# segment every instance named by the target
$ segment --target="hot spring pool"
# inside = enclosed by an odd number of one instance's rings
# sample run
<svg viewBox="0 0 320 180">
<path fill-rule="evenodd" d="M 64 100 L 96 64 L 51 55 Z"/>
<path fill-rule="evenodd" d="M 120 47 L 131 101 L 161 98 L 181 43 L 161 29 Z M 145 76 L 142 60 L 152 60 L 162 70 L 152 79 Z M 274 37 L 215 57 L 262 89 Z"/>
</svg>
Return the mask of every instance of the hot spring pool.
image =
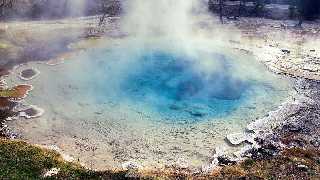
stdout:
<svg viewBox="0 0 320 180">
<path fill-rule="evenodd" d="M 44 108 L 46 112 L 42 117 L 30 120 L 20 120 L 11 122 L 11 126 L 26 140 L 34 143 L 48 145 L 56 145 L 76 158 L 94 168 L 109 168 L 120 167 L 123 162 L 134 161 L 144 166 L 153 167 L 168 164 L 184 164 L 190 166 L 200 166 L 208 162 L 212 155 L 214 148 L 221 145 L 228 146 L 224 141 L 226 134 L 243 131 L 248 123 L 263 116 L 278 106 L 287 98 L 291 88 L 289 81 L 271 73 L 253 58 L 240 52 L 230 51 L 211 51 L 196 49 L 189 51 L 147 46 L 137 48 L 134 44 L 129 43 L 123 44 L 119 43 L 108 47 L 87 50 L 57 66 L 49 66 L 45 64 L 31 63 L 24 66 L 31 66 L 40 70 L 40 76 L 30 81 L 34 88 L 26 102 Z M 18 78 L 12 77 L 11 82 L 21 82 Z"/>
</svg>

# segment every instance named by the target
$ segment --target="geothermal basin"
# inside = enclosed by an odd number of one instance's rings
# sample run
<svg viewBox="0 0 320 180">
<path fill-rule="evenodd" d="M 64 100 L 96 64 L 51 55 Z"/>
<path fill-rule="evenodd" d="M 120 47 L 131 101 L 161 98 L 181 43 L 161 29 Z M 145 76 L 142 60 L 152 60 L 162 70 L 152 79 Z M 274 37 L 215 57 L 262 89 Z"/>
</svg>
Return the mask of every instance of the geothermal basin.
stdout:
<svg viewBox="0 0 320 180">
<path fill-rule="evenodd" d="M 13 72 L 17 74 L 27 67 L 38 69 L 42 74 L 26 82 L 34 86 L 33 90 L 23 103 L 36 105 L 44 109 L 45 113 L 41 117 L 33 119 L 20 119 L 10 122 L 9 126 L 25 140 L 32 143 L 49 146 L 54 145 L 59 147 L 63 152 L 72 156 L 89 167 L 99 169 L 121 168 L 125 162 L 135 162 L 142 167 L 159 168 L 169 165 L 188 167 L 200 167 L 210 163 L 215 147 L 226 147 L 231 151 L 236 151 L 239 147 L 230 146 L 225 140 L 226 135 L 244 131 L 247 124 L 264 116 L 269 112 L 276 109 L 281 103 L 287 99 L 292 89 L 291 84 L 289 80 L 270 72 L 252 56 L 241 51 L 224 48 L 219 49 L 204 48 L 195 46 L 191 50 L 187 48 L 181 48 L 171 43 L 161 41 L 141 42 L 134 39 L 109 41 L 107 45 L 97 48 L 90 48 L 71 57 L 65 59 L 64 63 L 53 66 L 42 63 L 33 62 L 17 67 Z M 16 76 L 9 76 L 8 84 L 27 83 Z"/>
</svg>

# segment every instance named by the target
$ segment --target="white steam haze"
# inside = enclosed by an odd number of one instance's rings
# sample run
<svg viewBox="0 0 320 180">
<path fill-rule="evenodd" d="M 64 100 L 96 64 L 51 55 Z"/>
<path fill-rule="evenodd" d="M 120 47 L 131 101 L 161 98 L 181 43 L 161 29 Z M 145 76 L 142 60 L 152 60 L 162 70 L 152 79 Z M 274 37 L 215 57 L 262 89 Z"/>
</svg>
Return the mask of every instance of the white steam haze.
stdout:
<svg viewBox="0 0 320 180">
<path fill-rule="evenodd" d="M 222 27 L 216 19 L 208 14 L 206 4 L 202 4 L 202 0 L 123 0 L 124 12 L 121 19 L 122 29 L 117 29 L 128 33 L 128 35 L 120 38 L 101 37 L 98 41 L 103 43 L 101 47 L 91 47 L 92 39 L 79 41 L 80 53 L 72 57 L 66 57 L 64 63 L 53 67 L 42 63 L 35 62 L 20 68 L 37 68 L 42 74 L 30 82 L 34 87 L 32 95 L 27 98 L 29 102 L 45 109 L 46 113 L 40 118 L 35 119 L 35 123 L 27 123 L 23 120 L 11 123 L 18 123 L 17 128 L 22 130 L 21 134 L 36 144 L 56 144 L 62 148 L 64 152 L 78 157 L 93 169 L 109 167 L 113 169 L 120 166 L 123 161 L 133 160 L 141 163 L 147 167 L 165 167 L 155 165 L 173 165 L 181 159 L 186 160 L 186 164 L 197 166 L 202 165 L 211 157 L 213 149 L 220 143 L 224 143 L 226 130 L 233 129 L 239 130 L 243 124 L 249 120 L 247 110 L 254 111 L 253 118 L 261 115 L 267 106 L 263 103 L 272 105 L 283 97 L 272 91 L 258 96 L 250 96 L 250 104 L 245 104 L 231 116 L 220 122 L 220 118 L 192 124 L 176 123 L 162 123 L 163 118 L 160 113 L 153 109 L 147 101 L 161 103 L 167 97 L 159 97 L 148 92 L 148 86 L 144 97 L 138 95 L 139 100 L 133 99 L 128 91 L 123 89 L 122 84 L 131 84 L 130 75 L 142 70 L 142 75 L 147 70 L 148 74 L 141 76 L 142 80 L 150 78 L 157 78 L 158 66 L 161 71 L 160 75 L 166 73 L 171 76 L 170 72 L 163 66 L 152 65 L 150 69 L 141 60 L 144 55 L 158 50 L 163 53 L 175 53 L 182 56 L 192 56 L 191 60 L 197 61 L 194 68 L 200 72 L 206 72 L 208 76 L 214 74 L 213 79 L 200 76 L 205 83 L 199 94 L 205 97 L 220 86 L 226 85 L 225 77 L 232 76 L 245 79 L 251 78 L 266 81 L 270 76 L 265 70 L 235 52 L 230 55 L 234 50 L 228 50 L 228 40 L 237 38 L 240 34 L 228 32 L 229 25 Z M 89 0 L 70 0 L 68 5 L 70 14 L 74 16 L 82 14 Z M 235 68 L 227 71 L 221 65 L 230 65 L 222 61 L 228 57 L 232 60 Z M 83 151 L 82 145 L 97 148 L 93 156 L 91 151 Z M 23 69 L 16 69 L 17 71 L 9 82 L 20 81 L 16 75 Z M 74 32 L 68 28 L 65 32 L 57 31 L 60 37 Z M 168 83 L 176 84 L 178 90 L 184 84 L 174 79 Z M 229 81 L 232 90 L 238 85 L 237 81 Z M 51 32 L 44 35 L 46 39 L 55 39 Z M 197 111 L 197 101 L 192 107 L 187 106 Z M 183 113 L 187 112 L 183 107 L 178 111 Z M 190 79 L 191 83 L 199 79 Z M 137 91 L 134 85 L 131 90 Z M 177 147 L 182 150 L 177 153 Z M 270 83 L 277 84 L 276 80 Z M 77 41 L 73 47 L 77 47 Z"/>
<path fill-rule="evenodd" d="M 193 56 L 199 66 L 193 68 L 199 68 L 199 71 L 212 72 L 216 69 L 220 70 L 219 61 L 212 61 L 213 56 L 212 53 L 231 54 L 224 47 L 224 43 L 228 41 L 223 38 L 228 36 L 227 29 L 223 29 L 215 17 L 209 14 L 207 4 L 204 0 L 131 0 L 124 3 L 123 4 L 125 12 L 122 18 L 122 30 L 129 34 L 130 36 L 135 38 L 137 45 L 132 48 L 138 48 L 137 53 L 146 53 L 146 49 L 152 47 L 163 50 Z"/>
<path fill-rule="evenodd" d="M 197 22 L 195 18 L 195 14 L 199 10 L 206 10 L 207 8 L 203 5 L 203 1 L 199 0 L 132 0 L 124 2 L 125 13 L 123 19 L 123 29 L 130 34 L 134 34 L 140 38 L 149 38 L 153 36 L 165 36 L 177 40 L 186 39 L 184 38 L 190 37 L 192 31 L 195 27 L 195 23 Z"/>
<path fill-rule="evenodd" d="M 144 53 L 145 49 L 151 47 L 168 51 L 182 51 L 182 53 L 194 54 L 193 47 L 195 47 L 194 41 L 198 41 L 200 39 L 195 34 L 197 27 L 199 12 L 206 14 L 207 7 L 204 5 L 202 0 L 131 0 L 123 2 L 124 13 L 122 16 L 122 23 L 121 30 L 127 33 L 135 39 L 136 47 L 139 47 L 138 53 Z"/>
<path fill-rule="evenodd" d="M 68 1 L 67 2 L 67 10 L 69 11 L 67 11 L 70 16 L 80 16 L 84 15 L 84 12 L 87 4 L 87 0 L 70 0 Z"/>
<path fill-rule="evenodd" d="M 142 53 L 146 53 L 147 49 L 152 48 L 179 53 L 194 57 L 193 59 L 198 61 L 196 67 L 199 72 L 208 72 L 208 77 L 212 72 L 225 73 L 223 68 L 225 59 L 232 59 L 234 62 L 231 75 L 239 79 L 252 79 L 253 76 L 256 79 L 266 79 L 265 73 L 258 73 L 262 69 L 255 67 L 261 64 L 254 62 L 253 57 L 242 55 L 238 52 L 230 48 L 229 44 L 229 40 L 237 41 L 240 37 L 236 27 L 229 25 L 221 25 L 217 17 L 208 12 L 207 1 L 203 0 L 129 0 L 123 2 L 124 13 L 122 16 L 122 30 L 129 34 L 129 36 L 135 38 L 135 43 L 132 47 L 138 54 Z M 215 56 L 220 53 L 222 56 Z"/>
</svg>

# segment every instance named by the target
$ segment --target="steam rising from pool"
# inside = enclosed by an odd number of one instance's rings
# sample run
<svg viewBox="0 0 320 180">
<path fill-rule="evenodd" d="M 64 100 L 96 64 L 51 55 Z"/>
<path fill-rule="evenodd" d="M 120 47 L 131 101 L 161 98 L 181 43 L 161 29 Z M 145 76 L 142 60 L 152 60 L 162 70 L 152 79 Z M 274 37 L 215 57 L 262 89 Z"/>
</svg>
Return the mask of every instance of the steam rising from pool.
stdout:
<svg viewBox="0 0 320 180">
<path fill-rule="evenodd" d="M 197 167 L 208 162 L 215 147 L 225 145 L 224 139 L 227 134 L 242 131 L 249 122 L 264 115 L 275 108 L 286 99 L 291 88 L 289 82 L 273 74 L 249 55 L 245 55 L 240 52 L 223 50 L 215 52 L 197 48 L 191 53 L 167 46 L 160 46 L 163 42 L 152 41 L 154 46 L 150 45 L 142 49 L 136 45 L 136 40 L 120 40 L 104 48 L 88 50 L 76 57 L 68 60 L 63 64 L 56 66 L 49 66 L 42 64 L 30 64 L 41 71 L 41 76 L 30 81 L 34 86 L 33 95 L 28 97 L 27 101 L 45 109 L 46 113 L 40 118 L 32 120 L 32 123 L 18 122 L 23 128 L 18 130 L 27 140 L 37 144 L 42 143 L 48 145 L 55 144 L 62 148 L 68 153 L 79 158 L 87 164 L 94 164 L 95 168 L 109 168 L 120 167 L 125 161 L 134 161 L 144 166 L 158 168 L 165 164 L 184 164 Z M 96 149 L 93 157 L 90 148 Z"/>
<path fill-rule="evenodd" d="M 255 62 L 248 56 L 242 56 L 238 55 L 237 59 L 231 56 L 209 52 L 197 51 L 198 56 L 191 55 L 187 52 L 183 53 L 162 48 L 162 49 L 156 47 L 148 48 L 144 51 L 127 50 L 126 47 L 111 48 L 107 51 L 92 51 L 81 66 L 89 69 L 81 69 L 82 73 L 75 69 L 68 70 L 73 76 L 73 81 L 79 85 L 84 84 L 86 85 L 91 84 L 87 93 L 91 93 L 93 98 L 98 102 L 114 101 L 115 102 L 126 102 L 134 105 L 139 110 L 159 114 L 162 118 L 173 122 L 178 121 L 184 121 L 189 122 L 218 117 L 225 116 L 241 106 L 255 96 L 260 96 L 267 92 L 271 93 L 275 89 L 267 77 L 271 75 L 265 71 L 257 72 L 262 66 Z M 78 76 L 84 72 L 88 72 L 88 77 Z M 246 73 L 243 73 L 243 68 L 245 68 Z M 253 78 L 250 74 L 256 74 Z"/>
<path fill-rule="evenodd" d="M 201 4 L 198 0 L 131 0 L 125 5 L 126 14 L 122 20 L 121 31 L 128 33 L 128 37 L 117 39 L 106 38 L 104 47 L 88 49 L 76 57 L 65 60 L 64 64 L 53 66 L 47 66 L 43 64 L 32 63 L 28 64 L 42 71 L 40 76 L 30 81 L 34 88 L 32 95 L 26 100 L 47 110 L 42 118 L 34 119 L 31 123 L 17 122 L 16 128 L 28 140 L 34 143 L 47 145 L 56 144 L 72 155 L 95 168 L 109 168 L 120 167 L 125 161 L 135 161 L 144 166 L 161 168 L 164 164 L 184 164 L 197 167 L 209 162 L 214 148 L 223 144 L 226 134 L 243 131 L 247 123 L 263 116 L 286 99 L 291 88 L 289 82 L 273 74 L 248 54 L 232 49 L 228 49 L 222 33 L 214 33 L 210 30 L 201 28 L 198 21 Z M 213 25 L 209 22 L 205 21 L 206 24 Z M 20 123 L 23 128 L 19 128 Z"/>
</svg>

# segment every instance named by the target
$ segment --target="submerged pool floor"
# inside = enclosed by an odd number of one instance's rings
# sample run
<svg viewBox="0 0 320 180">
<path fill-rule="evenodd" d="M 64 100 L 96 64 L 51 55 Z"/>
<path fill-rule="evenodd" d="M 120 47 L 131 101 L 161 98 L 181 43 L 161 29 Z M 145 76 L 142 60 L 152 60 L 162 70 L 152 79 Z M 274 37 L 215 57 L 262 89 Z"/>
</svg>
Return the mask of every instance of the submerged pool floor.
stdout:
<svg viewBox="0 0 320 180">
<path fill-rule="evenodd" d="M 168 164 L 175 164 L 191 166 L 200 166 L 208 162 L 216 146 L 227 145 L 224 141 L 226 135 L 233 132 L 243 131 L 247 123 L 265 115 L 269 111 L 274 109 L 286 99 L 291 89 L 290 82 L 269 72 L 252 57 L 240 53 L 214 52 L 195 50 L 191 52 L 155 47 L 136 48 L 131 43 L 122 45 L 117 45 L 106 48 L 88 50 L 75 58 L 69 59 L 63 64 L 55 66 L 48 66 L 44 64 L 30 63 L 26 66 L 35 67 L 41 71 L 41 75 L 37 78 L 30 81 L 35 88 L 25 102 L 37 105 L 45 109 L 46 113 L 42 117 L 31 120 L 22 120 L 11 122 L 16 131 L 22 134 L 23 138 L 33 143 L 58 146 L 68 153 L 90 166 L 101 169 L 119 167 L 125 162 L 134 161 L 144 166 L 153 167 Z M 12 82 L 18 82 L 18 78 L 11 78 Z"/>
</svg>

